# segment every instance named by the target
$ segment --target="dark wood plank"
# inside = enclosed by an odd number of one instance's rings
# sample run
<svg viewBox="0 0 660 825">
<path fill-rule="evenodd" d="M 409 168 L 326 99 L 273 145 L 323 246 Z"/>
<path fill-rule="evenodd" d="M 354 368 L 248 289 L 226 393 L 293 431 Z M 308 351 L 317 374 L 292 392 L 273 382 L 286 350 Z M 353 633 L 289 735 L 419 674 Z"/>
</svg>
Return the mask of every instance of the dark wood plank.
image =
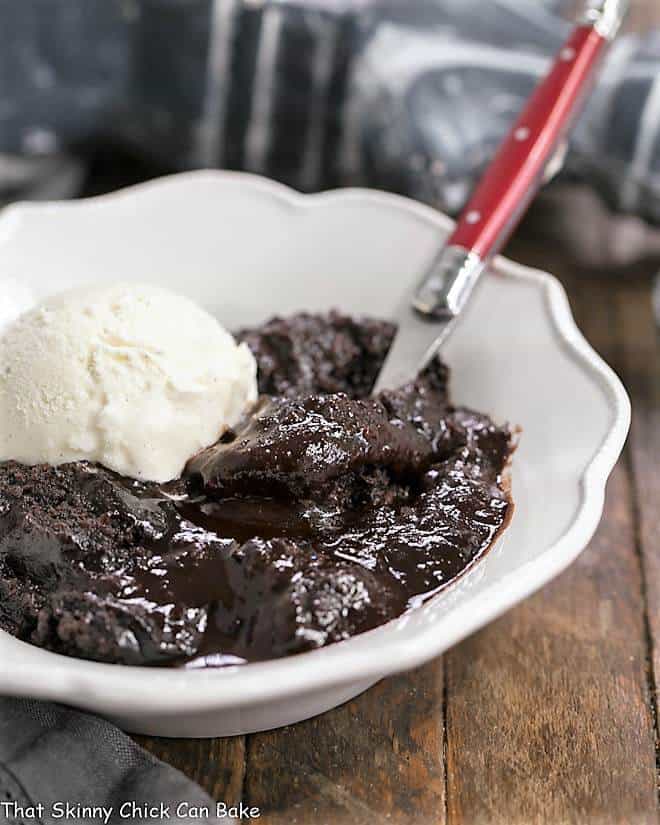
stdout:
<svg viewBox="0 0 660 825">
<path fill-rule="evenodd" d="M 156 757 L 178 769 L 202 787 L 217 801 L 224 801 L 229 805 L 234 805 L 241 801 L 242 789 L 245 771 L 245 737 L 205 739 L 174 739 L 134 736 L 135 740 Z"/>
<path fill-rule="evenodd" d="M 623 282 L 617 290 L 617 320 L 622 340 L 620 372 L 633 399 L 632 422 L 628 448 L 636 497 L 639 549 L 642 562 L 644 593 L 647 613 L 651 667 L 651 684 L 654 694 L 654 707 L 657 729 L 657 687 L 660 676 L 660 343 L 653 313 L 649 285 Z"/>
<path fill-rule="evenodd" d="M 605 519 L 594 542 L 577 563 L 549 587 L 447 655 L 448 806 L 450 823 L 649 823 L 657 821 L 654 734 L 647 687 L 643 619 L 639 604 L 640 582 L 633 551 L 634 536 L 629 504 L 629 482 L 623 465 L 618 467 L 610 481 Z"/>
<path fill-rule="evenodd" d="M 409 674 L 387 679 L 347 704 L 320 717 L 280 730 L 248 737 L 245 802 L 261 807 L 263 825 L 369 825 L 386 821 L 395 825 L 412 823 L 445 824 L 445 781 L 443 763 L 443 685 L 442 662 L 436 661 Z"/>
<path fill-rule="evenodd" d="M 502 822 L 551 823 L 563 822 L 638 823 L 657 822 L 654 717 L 647 657 L 644 583 L 636 548 L 636 525 L 630 476 L 624 458 L 610 480 L 604 519 L 594 540 L 577 562 L 556 582 L 447 655 L 448 810 L 450 823 Z M 620 360 L 621 346 L 616 323 L 616 281 L 590 281 L 570 276 L 557 248 L 529 249 L 519 242 L 514 250 L 518 258 L 565 274 L 564 278 L 578 307 L 579 320 L 589 339 L 611 360 Z"/>
</svg>

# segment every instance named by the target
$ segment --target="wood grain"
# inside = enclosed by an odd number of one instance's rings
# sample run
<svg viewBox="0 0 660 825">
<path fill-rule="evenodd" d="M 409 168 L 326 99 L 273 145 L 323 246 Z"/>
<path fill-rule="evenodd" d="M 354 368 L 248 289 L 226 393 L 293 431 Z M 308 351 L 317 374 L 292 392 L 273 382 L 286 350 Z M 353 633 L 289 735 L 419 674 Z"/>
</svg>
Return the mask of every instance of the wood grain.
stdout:
<svg viewBox="0 0 660 825">
<path fill-rule="evenodd" d="M 609 484 L 604 519 L 594 540 L 577 562 L 549 587 L 447 655 L 448 810 L 450 823 L 644 823 L 657 821 L 654 720 L 644 610 L 644 581 L 636 549 L 636 524 L 631 481 L 625 458 L 618 466 Z M 609 360 L 620 361 L 621 341 L 616 320 L 616 282 L 586 280 L 586 272 L 574 277 L 557 249 L 529 249 L 519 242 L 514 250 L 518 258 L 563 274 L 584 332 Z M 626 336 L 635 336 L 635 326 L 625 330 Z"/>
<path fill-rule="evenodd" d="M 141 736 L 134 736 L 135 740 L 153 755 L 181 771 L 207 791 L 215 800 L 224 801 L 229 805 L 234 805 L 241 801 L 245 770 L 245 737 L 205 739 L 172 739 Z"/>
<path fill-rule="evenodd" d="M 387 679 L 349 703 L 322 716 L 294 726 L 248 737 L 246 801 L 261 808 L 263 825 L 369 825 L 386 821 L 395 825 L 414 822 L 442 825 L 445 821 L 443 690 L 442 662 L 436 661 L 411 673 Z"/>
<path fill-rule="evenodd" d="M 642 564 L 644 599 L 649 639 L 650 669 L 650 683 L 653 694 L 657 737 L 658 733 L 658 706 L 657 687 L 660 676 L 660 345 L 657 328 L 654 322 L 650 291 L 647 285 L 623 282 L 616 291 L 616 321 L 620 331 L 621 347 L 619 358 L 619 371 L 633 399 L 631 431 L 629 441 L 629 458 L 634 488 L 638 534 L 638 548 Z"/>
<path fill-rule="evenodd" d="M 618 467 L 611 479 L 604 522 L 594 542 L 576 564 L 549 587 L 447 655 L 448 802 L 450 823 L 600 823 L 648 823 L 657 821 L 654 733 L 649 703 L 639 572 L 633 550 L 634 537 L 629 505 L 629 481 L 623 465 Z"/>
</svg>

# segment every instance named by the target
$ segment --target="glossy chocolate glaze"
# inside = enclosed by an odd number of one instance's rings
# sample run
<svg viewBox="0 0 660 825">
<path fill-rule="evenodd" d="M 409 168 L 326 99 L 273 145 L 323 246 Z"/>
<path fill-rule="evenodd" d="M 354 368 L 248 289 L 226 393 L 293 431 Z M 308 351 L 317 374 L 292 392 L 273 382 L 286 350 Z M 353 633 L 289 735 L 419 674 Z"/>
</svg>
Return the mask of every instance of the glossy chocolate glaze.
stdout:
<svg viewBox="0 0 660 825">
<path fill-rule="evenodd" d="M 143 484 L 86 464 L 26 467 L 10 462 L 0 467 L 0 625 L 22 638 L 66 654 L 122 663 L 180 664 L 195 667 L 260 660 L 320 647 L 382 624 L 446 585 L 482 554 L 505 523 L 510 503 L 501 478 L 511 450 L 509 430 L 497 427 L 485 416 L 449 405 L 446 389 L 447 369 L 437 362 L 415 383 L 372 400 L 367 396 L 392 338 L 393 327 L 383 322 L 304 314 L 240 334 L 257 356 L 262 399 L 241 425 L 190 461 L 183 480 L 167 485 Z"/>
</svg>

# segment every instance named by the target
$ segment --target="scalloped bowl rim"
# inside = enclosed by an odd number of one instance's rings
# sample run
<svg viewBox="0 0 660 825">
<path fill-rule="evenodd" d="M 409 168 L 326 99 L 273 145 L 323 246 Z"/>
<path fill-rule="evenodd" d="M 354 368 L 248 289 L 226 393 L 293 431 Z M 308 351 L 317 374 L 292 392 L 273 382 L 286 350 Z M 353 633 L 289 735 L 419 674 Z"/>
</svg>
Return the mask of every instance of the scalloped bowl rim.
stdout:
<svg viewBox="0 0 660 825">
<path fill-rule="evenodd" d="M 270 661 L 206 670 L 168 670 L 89 662 L 51 653 L 43 664 L 23 665 L 12 663 L 11 672 L 0 674 L 0 692 L 63 701 L 75 696 L 75 704 L 102 707 L 107 714 L 135 711 L 140 702 L 152 712 L 172 713 L 211 710 L 265 702 L 360 681 L 365 682 L 414 667 L 439 654 L 525 598 L 563 571 L 580 553 L 594 533 L 603 511 L 606 482 L 624 446 L 630 422 L 630 400 L 619 378 L 588 343 L 574 322 L 564 288 L 554 276 L 497 257 L 494 267 L 502 276 L 534 283 L 541 291 L 556 338 L 565 351 L 603 389 L 612 416 L 610 429 L 580 477 L 580 504 L 570 525 L 552 546 L 481 592 L 482 608 L 476 616 L 470 603 L 456 604 L 442 620 L 444 632 L 439 637 L 432 621 L 411 638 L 392 635 L 377 642 L 387 648 L 387 657 L 365 658 L 360 649 L 353 650 L 350 639 L 324 648 Z M 447 232 L 453 225 L 451 219 L 431 208 L 395 194 L 360 188 L 350 188 L 305 195 L 282 184 L 248 173 L 204 170 L 167 176 L 100 196 L 74 201 L 12 204 L 0 216 L 0 245 L 8 241 L 19 224 L 36 212 L 87 209 L 113 201 L 144 198 L 166 187 L 184 187 L 188 181 L 202 178 L 221 183 L 232 179 L 293 209 L 310 209 L 334 200 L 355 200 L 396 209 Z M 359 637 L 380 634 L 398 618 Z M 149 695 L 138 695 L 136 689 L 149 686 Z M 186 688 L 194 688 L 193 699 Z"/>
</svg>

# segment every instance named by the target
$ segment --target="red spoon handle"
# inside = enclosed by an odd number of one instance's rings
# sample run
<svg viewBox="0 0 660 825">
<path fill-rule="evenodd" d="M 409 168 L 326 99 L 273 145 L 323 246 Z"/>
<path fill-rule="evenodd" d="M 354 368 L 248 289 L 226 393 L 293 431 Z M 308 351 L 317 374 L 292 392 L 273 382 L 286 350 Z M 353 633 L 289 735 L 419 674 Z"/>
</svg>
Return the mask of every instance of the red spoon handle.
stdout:
<svg viewBox="0 0 660 825">
<path fill-rule="evenodd" d="M 608 42 L 592 25 L 577 26 L 561 49 L 549 73 L 532 94 L 463 211 L 447 244 L 461 247 L 476 254 L 484 261 L 500 251 L 540 186 L 547 165 L 561 145 L 590 86 L 597 66 Z"/>
<path fill-rule="evenodd" d="M 560 50 L 549 72 L 535 89 L 508 135 L 502 143 L 461 215 L 453 232 L 431 266 L 413 297 L 413 307 L 426 318 L 452 318 L 460 314 L 489 260 L 500 251 L 543 181 L 544 174 L 561 150 L 568 132 L 594 79 L 600 59 L 619 28 L 628 7 L 628 0 L 588 0 L 581 20 Z"/>
</svg>

